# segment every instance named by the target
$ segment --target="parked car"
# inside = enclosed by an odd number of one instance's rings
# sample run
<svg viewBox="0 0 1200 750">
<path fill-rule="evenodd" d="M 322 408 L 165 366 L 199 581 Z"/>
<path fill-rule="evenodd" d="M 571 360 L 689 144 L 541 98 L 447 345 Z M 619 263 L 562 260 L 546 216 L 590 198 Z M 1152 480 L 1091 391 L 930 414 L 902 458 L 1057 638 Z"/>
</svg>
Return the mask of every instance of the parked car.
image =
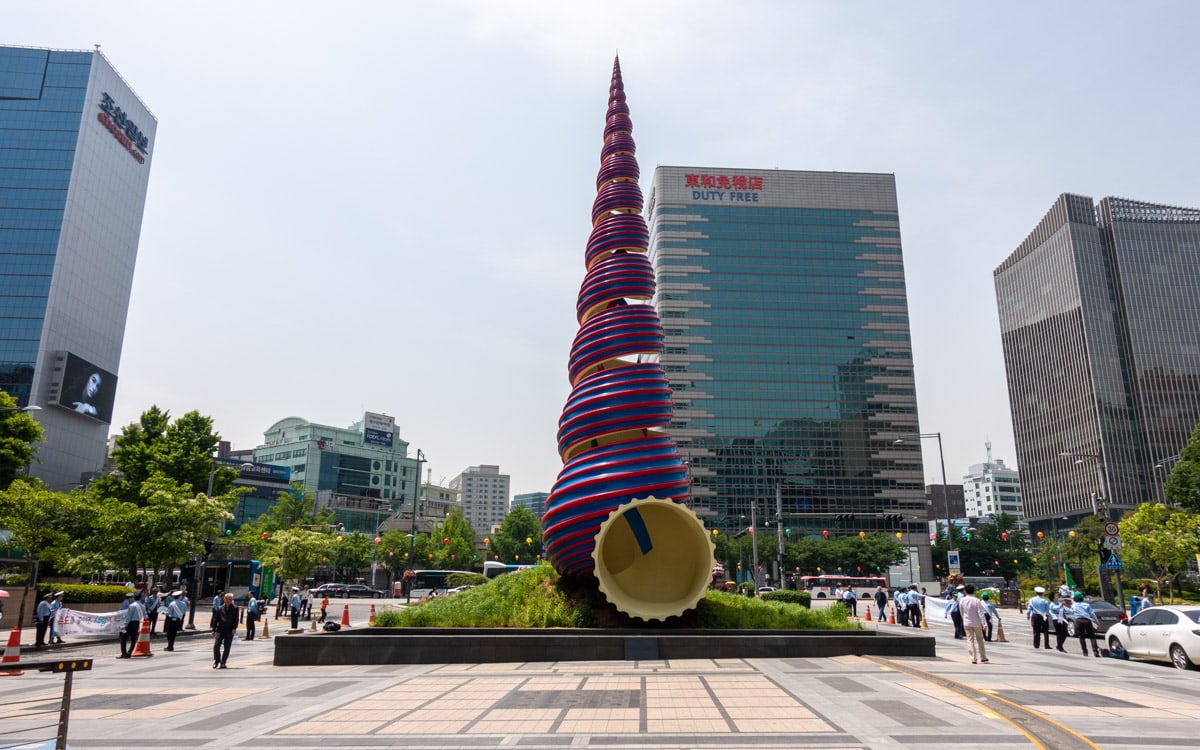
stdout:
<svg viewBox="0 0 1200 750">
<path fill-rule="evenodd" d="M 1099 635 L 1106 634 L 1113 625 L 1125 619 L 1125 614 L 1120 608 L 1103 600 L 1088 600 L 1088 603 L 1096 614 L 1100 621 L 1095 631 Z M 1074 618 L 1068 620 L 1068 633 L 1071 638 L 1076 637 Z"/>
<path fill-rule="evenodd" d="M 346 596 L 347 585 L 340 583 L 325 583 L 310 590 L 311 595 L 315 598 L 319 599 L 323 597 L 335 598 Z"/>
<path fill-rule="evenodd" d="M 345 586 L 344 597 L 384 598 L 387 594 L 383 591 L 363 584 L 350 584 Z"/>
<path fill-rule="evenodd" d="M 1194 669 L 1200 666 L 1200 607 L 1189 605 L 1185 606 L 1154 606 L 1140 611 L 1126 622 L 1114 624 L 1108 631 L 1107 640 L 1110 651 L 1123 651 L 1131 658 L 1171 662 L 1177 669 Z"/>
</svg>

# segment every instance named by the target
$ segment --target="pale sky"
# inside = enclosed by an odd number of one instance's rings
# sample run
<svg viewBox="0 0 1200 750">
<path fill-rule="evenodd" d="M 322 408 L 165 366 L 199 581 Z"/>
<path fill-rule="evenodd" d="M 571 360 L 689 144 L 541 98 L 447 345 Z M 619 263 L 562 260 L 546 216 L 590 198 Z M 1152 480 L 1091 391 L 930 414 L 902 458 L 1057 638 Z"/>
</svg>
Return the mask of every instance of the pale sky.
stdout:
<svg viewBox="0 0 1200 750">
<path fill-rule="evenodd" d="M 646 193 L 655 165 L 881 172 L 896 174 L 922 431 L 942 431 L 951 483 L 987 453 L 1016 464 L 992 276 L 1064 191 L 1200 207 L 1198 2 L 899 2 L 527 1 L 106 3 L 0 0 L 0 44 L 102 50 L 159 120 L 114 416 L 114 433 L 154 403 L 176 415 L 199 409 L 236 448 L 254 447 L 271 424 L 290 415 L 344 428 L 370 410 L 395 416 L 400 437 L 426 453 L 434 481 L 446 481 L 470 465 L 495 464 L 512 477 L 512 492 L 549 491 L 561 465 L 554 446 L 557 420 L 569 390 L 566 374 L 613 56 L 619 50 Z M 925 441 L 925 479 L 940 482 L 936 441 Z"/>
</svg>

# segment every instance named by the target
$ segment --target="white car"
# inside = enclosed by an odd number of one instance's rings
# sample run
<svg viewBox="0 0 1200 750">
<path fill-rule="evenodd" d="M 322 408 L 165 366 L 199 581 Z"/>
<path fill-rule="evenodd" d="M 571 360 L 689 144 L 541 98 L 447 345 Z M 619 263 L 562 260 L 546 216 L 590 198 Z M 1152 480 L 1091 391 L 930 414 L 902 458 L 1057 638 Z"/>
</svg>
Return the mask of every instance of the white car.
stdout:
<svg viewBox="0 0 1200 750">
<path fill-rule="evenodd" d="M 1193 669 L 1200 666 L 1200 607 L 1192 605 L 1182 606 L 1154 606 L 1143 610 L 1127 621 L 1112 624 L 1107 633 L 1107 640 L 1110 650 L 1119 652 L 1123 649 L 1130 658 L 1167 661 L 1180 669 Z"/>
</svg>

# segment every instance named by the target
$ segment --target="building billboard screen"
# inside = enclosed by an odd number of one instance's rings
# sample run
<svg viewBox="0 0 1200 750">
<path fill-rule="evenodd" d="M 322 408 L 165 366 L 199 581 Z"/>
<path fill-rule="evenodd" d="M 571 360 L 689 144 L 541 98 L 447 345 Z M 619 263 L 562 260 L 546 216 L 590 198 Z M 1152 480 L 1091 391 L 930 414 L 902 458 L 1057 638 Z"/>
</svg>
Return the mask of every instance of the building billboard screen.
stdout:
<svg viewBox="0 0 1200 750">
<path fill-rule="evenodd" d="M 393 446 L 394 418 L 386 415 L 367 412 L 364 416 L 363 441 L 365 445 L 375 445 L 389 448 Z"/>
<path fill-rule="evenodd" d="M 55 403 L 59 406 L 104 423 L 110 423 L 111 421 L 117 383 L 117 376 L 69 352 L 66 355 L 61 384 Z"/>
</svg>

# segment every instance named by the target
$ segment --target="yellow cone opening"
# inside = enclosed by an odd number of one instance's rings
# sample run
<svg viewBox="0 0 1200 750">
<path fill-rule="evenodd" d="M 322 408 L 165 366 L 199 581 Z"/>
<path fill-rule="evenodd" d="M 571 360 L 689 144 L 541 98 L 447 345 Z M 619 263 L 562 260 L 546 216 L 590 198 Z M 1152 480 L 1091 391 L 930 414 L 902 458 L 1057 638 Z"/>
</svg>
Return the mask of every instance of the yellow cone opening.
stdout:
<svg viewBox="0 0 1200 750">
<path fill-rule="evenodd" d="M 600 526 L 593 555 L 600 590 L 613 605 L 630 616 L 646 620 L 663 620 L 694 608 L 703 597 L 712 579 L 712 570 L 715 562 L 713 542 L 698 517 L 684 505 L 651 497 L 632 501 L 615 509 Z"/>
</svg>

